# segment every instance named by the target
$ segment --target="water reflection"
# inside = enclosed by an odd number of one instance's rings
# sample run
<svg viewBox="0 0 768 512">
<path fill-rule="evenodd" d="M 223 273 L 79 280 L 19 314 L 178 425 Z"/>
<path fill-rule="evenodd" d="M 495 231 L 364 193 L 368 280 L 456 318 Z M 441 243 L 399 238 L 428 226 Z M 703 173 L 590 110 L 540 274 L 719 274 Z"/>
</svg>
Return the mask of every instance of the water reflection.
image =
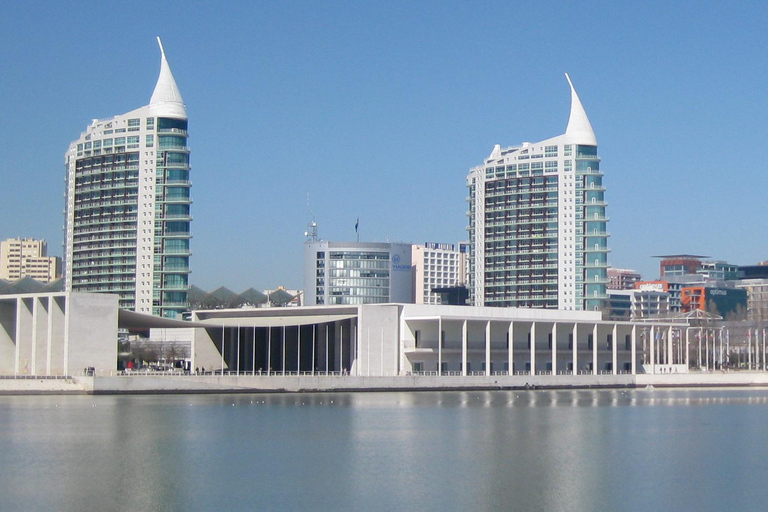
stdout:
<svg viewBox="0 0 768 512">
<path fill-rule="evenodd" d="M 764 501 L 763 482 L 768 476 L 768 449 L 764 440 L 764 426 L 768 420 L 768 390 L 763 389 L 518 390 L 402 393 L 275 394 L 90 397 L 0 397 L 0 462 L 5 472 L 0 484 L 4 510 L 216 510 L 348 510 L 352 509 L 409 510 L 663 510 L 762 509 Z"/>
</svg>

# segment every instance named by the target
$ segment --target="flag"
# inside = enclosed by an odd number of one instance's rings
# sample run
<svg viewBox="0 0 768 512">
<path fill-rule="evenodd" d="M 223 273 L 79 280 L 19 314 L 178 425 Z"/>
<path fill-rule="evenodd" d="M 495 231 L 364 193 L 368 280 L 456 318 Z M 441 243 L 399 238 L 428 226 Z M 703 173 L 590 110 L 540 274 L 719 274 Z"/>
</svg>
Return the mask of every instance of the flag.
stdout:
<svg viewBox="0 0 768 512">
<path fill-rule="evenodd" d="M 358 232 L 359 222 L 359 216 L 356 221 L 355 228 L 356 233 Z"/>
</svg>

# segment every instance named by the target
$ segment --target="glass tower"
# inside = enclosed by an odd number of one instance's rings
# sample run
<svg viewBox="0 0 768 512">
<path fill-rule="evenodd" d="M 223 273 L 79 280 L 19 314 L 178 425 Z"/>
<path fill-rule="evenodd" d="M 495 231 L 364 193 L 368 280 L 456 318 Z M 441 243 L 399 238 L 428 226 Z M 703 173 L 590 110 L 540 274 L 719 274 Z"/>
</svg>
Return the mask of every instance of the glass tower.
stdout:
<svg viewBox="0 0 768 512">
<path fill-rule="evenodd" d="M 598 310 L 605 306 L 608 262 L 606 204 L 595 135 L 579 98 L 567 74 L 571 92 L 571 111 L 565 134 L 546 140 L 503 149 L 498 144 L 483 164 L 471 169 L 467 178 L 470 249 L 470 293 L 473 304 L 484 306 L 550 308 L 569 310 Z"/>
<path fill-rule="evenodd" d="M 71 144 L 65 156 L 66 179 L 65 274 L 67 291 L 118 293 L 121 308 L 173 318 L 188 309 L 187 292 L 188 288 L 191 230 L 190 165 L 186 108 L 167 61 L 162 44 L 158 38 L 161 54 L 160 74 L 149 104 L 126 114 L 93 121 L 79 138 Z"/>
</svg>

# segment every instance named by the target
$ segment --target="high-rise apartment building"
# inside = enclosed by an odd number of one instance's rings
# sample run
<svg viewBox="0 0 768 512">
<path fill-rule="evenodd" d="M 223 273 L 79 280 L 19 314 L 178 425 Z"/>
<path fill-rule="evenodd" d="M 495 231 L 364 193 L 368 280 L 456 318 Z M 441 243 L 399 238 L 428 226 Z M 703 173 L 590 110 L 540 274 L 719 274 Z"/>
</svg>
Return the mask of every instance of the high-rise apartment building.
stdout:
<svg viewBox="0 0 768 512">
<path fill-rule="evenodd" d="M 467 180 L 469 190 L 470 280 L 470 297 L 474 305 L 546 308 L 569 310 L 599 310 L 606 300 L 608 237 L 605 199 L 595 134 L 570 78 L 566 75 L 571 91 L 570 117 L 564 134 L 547 140 L 503 149 L 498 144 L 482 164 L 470 170 Z"/>
<path fill-rule="evenodd" d="M 0 242 L 0 279 L 11 281 L 29 277 L 41 282 L 48 283 L 57 279 L 60 271 L 60 258 L 47 256 L 47 245 L 45 241 L 25 238 L 10 239 Z"/>
<path fill-rule="evenodd" d="M 94 120 L 70 147 L 65 156 L 66 178 L 65 274 L 67 290 L 119 294 L 121 308 L 173 318 L 188 308 L 187 298 L 191 236 L 190 155 L 187 145 L 188 129 L 186 108 L 158 37 L 161 54 L 161 67 L 158 80 L 148 105 L 124 114 L 105 119 Z"/>
</svg>

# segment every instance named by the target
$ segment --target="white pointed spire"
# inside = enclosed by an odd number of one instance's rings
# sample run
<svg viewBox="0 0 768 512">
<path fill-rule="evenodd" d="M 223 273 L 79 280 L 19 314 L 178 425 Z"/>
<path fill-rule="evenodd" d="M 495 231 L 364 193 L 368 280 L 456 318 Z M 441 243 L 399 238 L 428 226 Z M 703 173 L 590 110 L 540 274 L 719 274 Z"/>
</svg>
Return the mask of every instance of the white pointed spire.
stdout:
<svg viewBox="0 0 768 512">
<path fill-rule="evenodd" d="M 569 84 L 571 91 L 571 106 L 569 119 L 565 133 L 574 143 L 578 143 L 597 146 L 597 141 L 593 129 L 582 104 L 569 76 L 566 72 L 565 76 Z"/>
<path fill-rule="evenodd" d="M 176 116 L 186 118 L 186 109 L 180 92 L 167 61 L 163 46 L 159 35 L 157 38 L 161 53 L 161 67 L 159 76 L 149 104 L 157 114 Z"/>
</svg>

